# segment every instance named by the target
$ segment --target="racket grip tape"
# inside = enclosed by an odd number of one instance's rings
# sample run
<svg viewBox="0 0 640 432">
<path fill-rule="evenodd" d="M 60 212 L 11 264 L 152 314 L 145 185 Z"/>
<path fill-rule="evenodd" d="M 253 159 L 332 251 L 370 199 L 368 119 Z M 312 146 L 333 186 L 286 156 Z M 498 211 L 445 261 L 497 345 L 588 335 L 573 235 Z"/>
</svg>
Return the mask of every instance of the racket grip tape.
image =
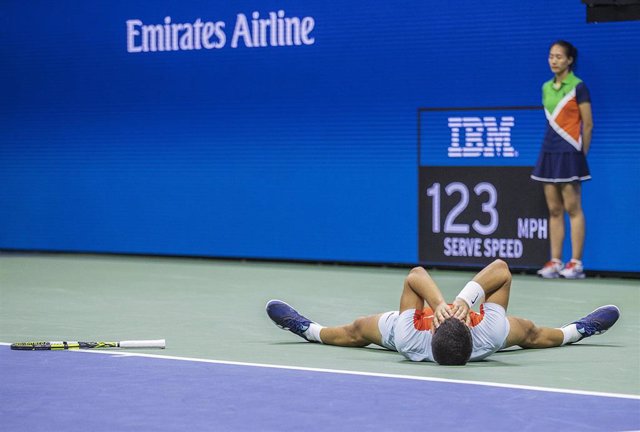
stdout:
<svg viewBox="0 0 640 432">
<path fill-rule="evenodd" d="M 35 342 L 23 342 L 15 343 L 11 344 L 11 350 L 35 350 L 39 351 L 46 350 L 56 350 L 75 349 L 79 349 L 79 343 L 76 341 L 39 341 Z"/>
</svg>

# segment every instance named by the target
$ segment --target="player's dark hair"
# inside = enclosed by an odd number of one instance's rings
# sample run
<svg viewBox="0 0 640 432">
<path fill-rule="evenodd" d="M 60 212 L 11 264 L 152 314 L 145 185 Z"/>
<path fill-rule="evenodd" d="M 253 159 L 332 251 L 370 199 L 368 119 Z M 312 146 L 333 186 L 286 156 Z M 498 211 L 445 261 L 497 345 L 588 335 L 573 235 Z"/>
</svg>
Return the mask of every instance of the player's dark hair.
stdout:
<svg viewBox="0 0 640 432">
<path fill-rule="evenodd" d="M 564 40 L 557 40 L 550 45 L 549 50 L 554 46 L 559 45 L 564 51 L 566 56 L 573 59 L 573 61 L 569 67 L 572 71 L 576 69 L 578 56 L 578 51 L 576 47 L 569 42 Z"/>
<path fill-rule="evenodd" d="M 463 322 L 456 318 L 448 318 L 437 328 L 432 338 L 432 351 L 435 361 L 441 365 L 464 365 L 469 361 L 472 350 L 472 339 L 469 327 Z"/>
</svg>

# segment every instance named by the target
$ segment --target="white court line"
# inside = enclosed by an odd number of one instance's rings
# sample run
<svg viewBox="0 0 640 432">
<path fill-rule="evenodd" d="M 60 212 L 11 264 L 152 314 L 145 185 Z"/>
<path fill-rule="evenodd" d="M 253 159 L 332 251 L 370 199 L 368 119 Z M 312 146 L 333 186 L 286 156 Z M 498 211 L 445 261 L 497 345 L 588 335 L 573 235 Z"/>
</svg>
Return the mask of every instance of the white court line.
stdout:
<svg viewBox="0 0 640 432">
<path fill-rule="evenodd" d="M 139 353 L 93 349 L 91 350 L 67 350 L 78 352 L 98 354 L 106 354 L 121 357 L 142 357 L 182 361 L 241 366 L 291 370 L 326 373 L 376 377 L 434 382 L 438 382 L 473 385 L 544 392 L 617 398 L 640 400 L 640 395 L 623 394 L 555 388 L 488 382 L 450 379 L 442 378 L 380 373 L 304 367 L 243 362 L 205 359 L 186 357 Z M 0 345 L 10 345 L 10 343 L 0 342 Z"/>
</svg>

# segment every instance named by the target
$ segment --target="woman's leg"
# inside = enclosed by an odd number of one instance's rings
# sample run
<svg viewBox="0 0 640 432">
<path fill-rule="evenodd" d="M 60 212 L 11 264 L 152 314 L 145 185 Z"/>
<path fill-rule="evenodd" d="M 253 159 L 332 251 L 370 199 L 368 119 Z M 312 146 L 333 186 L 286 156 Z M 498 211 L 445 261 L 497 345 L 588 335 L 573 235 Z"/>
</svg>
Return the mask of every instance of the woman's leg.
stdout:
<svg viewBox="0 0 640 432">
<path fill-rule="evenodd" d="M 549 212 L 549 230 L 551 253 L 551 258 L 554 259 L 561 260 L 562 254 L 562 246 L 565 234 L 564 219 L 564 211 L 563 196 L 560 185 L 552 183 L 544 183 L 544 193 Z"/>
<path fill-rule="evenodd" d="M 569 216 L 571 237 L 572 253 L 572 259 L 580 261 L 582 260 L 585 236 L 585 219 L 581 204 L 581 184 L 578 182 L 563 184 L 561 189 L 564 208 L 567 212 Z"/>
</svg>

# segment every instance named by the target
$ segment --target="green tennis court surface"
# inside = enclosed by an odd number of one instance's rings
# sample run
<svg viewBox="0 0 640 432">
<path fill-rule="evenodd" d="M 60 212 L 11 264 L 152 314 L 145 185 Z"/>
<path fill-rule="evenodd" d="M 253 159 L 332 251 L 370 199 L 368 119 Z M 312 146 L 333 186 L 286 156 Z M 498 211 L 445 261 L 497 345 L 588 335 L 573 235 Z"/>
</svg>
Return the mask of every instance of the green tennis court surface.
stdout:
<svg viewBox="0 0 640 432">
<path fill-rule="evenodd" d="M 410 363 L 398 354 L 374 348 L 352 349 L 310 344 L 274 326 L 264 312 L 264 305 L 271 298 L 283 299 L 309 317 L 325 325 L 344 324 L 359 316 L 397 309 L 403 279 L 409 269 L 297 264 L 263 263 L 188 259 L 77 255 L 39 255 L 1 254 L 0 259 L 0 341 L 167 339 L 167 349 L 163 351 L 144 351 L 168 356 L 440 378 L 633 395 L 640 395 L 640 281 L 630 279 L 542 280 L 529 275 L 514 275 L 509 313 L 529 318 L 542 325 L 559 326 L 581 317 L 602 304 L 617 304 L 623 312 L 620 320 L 608 334 L 591 338 L 572 346 L 545 350 L 519 350 L 495 354 L 487 361 L 470 364 L 463 368 L 448 368 L 425 363 Z M 449 299 L 473 276 L 471 272 L 433 271 L 432 275 Z"/>
</svg>

